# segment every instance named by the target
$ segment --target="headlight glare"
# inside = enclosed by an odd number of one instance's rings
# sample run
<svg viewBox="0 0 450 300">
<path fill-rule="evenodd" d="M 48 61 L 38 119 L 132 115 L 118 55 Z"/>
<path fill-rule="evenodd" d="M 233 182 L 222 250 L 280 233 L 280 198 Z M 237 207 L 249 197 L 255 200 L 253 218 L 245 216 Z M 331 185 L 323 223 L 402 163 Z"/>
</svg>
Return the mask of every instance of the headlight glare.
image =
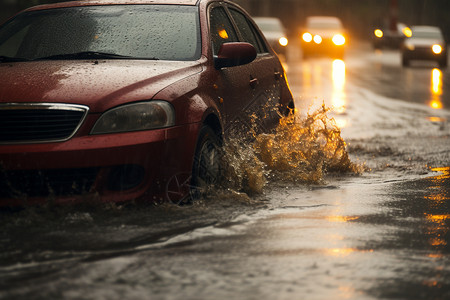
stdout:
<svg viewBox="0 0 450 300">
<path fill-rule="evenodd" d="M 288 39 L 286 37 L 283 37 L 279 38 L 279 44 L 284 47 L 286 47 L 288 44 Z"/>
<path fill-rule="evenodd" d="M 129 104 L 114 108 L 102 114 L 92 129 L 91 134 L 100 134 L 146 130 L 168 127 L 174 125 L 175 121 L 175 113 L 171 104 L 165 101 L 148 101 Z"/>
<path fill-rule="evenodd" d="M 322 37 L 319 35 L 315 35 L 313 39 L 316 44 L 321 44 L 322 42 Z"/>
<path fill-rule="evenodd" d="M 432 49 L 433 53 L 438 54 L 442 53 L 442 46 L 438 45 L 439 44 L 434 44 L 432 47 Z"/>
<path fill-rule="evenodd" d="M 313 37 L 312 36 L 309 32 L 307 32 L 303 34 L 302 37 L 304 41 L 308 43 L 312 41 Z"/>
<path fill-rule="evenodd" d="M 344 36 L 340 34 L 337 34 L 333 36 L 332 40 L 335 45 L 340 46 L 344 45 L 345 43 L 345 38 Z"/>
<path fill-rule="evenodd" d="M 378 38 L 382 38 L 383 36 L 384 35 L 382 30 L 380 29 L 375 29 L 374 31 L 374 35 Z"/>
</svg>

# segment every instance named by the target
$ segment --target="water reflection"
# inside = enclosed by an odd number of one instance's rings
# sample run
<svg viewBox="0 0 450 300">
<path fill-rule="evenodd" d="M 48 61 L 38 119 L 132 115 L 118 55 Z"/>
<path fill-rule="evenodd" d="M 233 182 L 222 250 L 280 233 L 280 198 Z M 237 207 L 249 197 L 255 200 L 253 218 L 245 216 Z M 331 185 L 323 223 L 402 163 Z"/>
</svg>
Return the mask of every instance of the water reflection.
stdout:
<svg viewBox="0 0 450 300">
<path fill-rule="evenodd" d="M 442 109 L 443 105 L 441 100 L 442 90 L 442 71 L 436 68 L 435 67 L 432 71 L 431 78 L 431 100 L 429 106 L 435 109 Z"/>
<path fill-rule="evenodd" d="M 335 112 L 340 113 L 345 113 L 346 97 L 344 88 L 345 86 L 345 74 L 346 70 L 344 61 L 337 59 L 333 61 L 332 70 L 333 89 L 332 102 L 332 106 Z"/>
<path fill-rule="evenodd" d="M 445 167 L 441 168 L 434 168 L 433 171 L 443 173 L 441 175 L 430 178 L 432 184 L 426 189 L 429 191 L 424 197 L 431 212 L 424 214 L 427 221 L 427 228 L 428 244 L 435 249 L 440 250 L 448 244 L 447 240 L 447 236 L 449 232 L 449 228 L 448 223 L 450 219 L 450 214 L 447 213 L 445 209 L 446 205 L 450 199 L 446 186 L 445 180 L 450 177 L 450 167 Z M 440 251 L 436 253 L 433 253 L 434 257 L 441 257 Z"/>
</svg>

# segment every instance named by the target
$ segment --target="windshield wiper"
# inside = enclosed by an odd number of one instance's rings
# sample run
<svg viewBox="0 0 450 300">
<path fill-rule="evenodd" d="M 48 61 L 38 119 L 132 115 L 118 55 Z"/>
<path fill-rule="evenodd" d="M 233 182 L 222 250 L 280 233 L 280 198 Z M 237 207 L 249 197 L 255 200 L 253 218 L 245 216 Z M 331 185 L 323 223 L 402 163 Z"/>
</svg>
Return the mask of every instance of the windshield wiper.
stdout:
<svg viewBox="0 0 450 300">
<path fill-rule="evenodd" d="M 75 59 L 128 59 L 132 58 L 131 56 L 127 56 L 111 53 L 102 52 L 94 51 L 86 51 L 82 52 L 65 54 L 60 54 L 44 57 L 33 59 L 36 60 L 54 60 Z"/>
<path fill-rule="evenodd" d="M 18 62 L 29 61 L 29 59 L 17 57 L 1 56 L 0 57 L 0 63 L 9 62 Z"/>
</svg>

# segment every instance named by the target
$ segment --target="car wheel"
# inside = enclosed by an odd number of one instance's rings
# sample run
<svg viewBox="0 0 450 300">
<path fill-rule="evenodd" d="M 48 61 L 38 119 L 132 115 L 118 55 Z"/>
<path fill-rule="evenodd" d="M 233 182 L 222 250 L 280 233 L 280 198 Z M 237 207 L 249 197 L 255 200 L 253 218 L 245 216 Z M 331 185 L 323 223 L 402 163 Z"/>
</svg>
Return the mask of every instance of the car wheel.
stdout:
<svg viewBox="0 0 450 300">
<path fill-rule="evenodd" d="M 200 130 L 195 154 L 191 182 L 192 194 L 195 199 L 205 193 L 208 187 L 215 184 L 219 181 L 221 173 L 221 168 L 220 164 L 221 158 L 221 147 L 222 143 L 221 140 L 211 127 L 207 126 L 203 126 Z"/>
</svg>

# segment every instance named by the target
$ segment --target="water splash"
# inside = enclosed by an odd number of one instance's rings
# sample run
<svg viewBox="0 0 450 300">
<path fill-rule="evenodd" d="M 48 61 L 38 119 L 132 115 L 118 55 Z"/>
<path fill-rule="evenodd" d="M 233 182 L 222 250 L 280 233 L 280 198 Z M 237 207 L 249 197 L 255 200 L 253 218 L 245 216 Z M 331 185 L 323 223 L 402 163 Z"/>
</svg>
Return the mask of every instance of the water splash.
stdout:
<svg viewBox="0 0 450 300">
<path fill-rule="evenodd" d="M 348 173 L 357 174 L 362 172 L 363 167 L 350 161 L 346 148 L 346 144 L 341 136 L 341 132 L 333 119 L 327 116 L 328 109 L 323 105 L 319 109 L 302 117 L 297 113 L 282 117 L 279 124 L 273 133 L 255 135 L 255 140 L 250 147 L 239 139 L 230 139 L 225 146 L 224 162 L 226 183 L 227 187 L 244 191 L 248 193 L 260 193 L 268 181 L 287 181 L 297 183 L 323 183 L 325 174 L 331 173 Z"/>
</svg>

